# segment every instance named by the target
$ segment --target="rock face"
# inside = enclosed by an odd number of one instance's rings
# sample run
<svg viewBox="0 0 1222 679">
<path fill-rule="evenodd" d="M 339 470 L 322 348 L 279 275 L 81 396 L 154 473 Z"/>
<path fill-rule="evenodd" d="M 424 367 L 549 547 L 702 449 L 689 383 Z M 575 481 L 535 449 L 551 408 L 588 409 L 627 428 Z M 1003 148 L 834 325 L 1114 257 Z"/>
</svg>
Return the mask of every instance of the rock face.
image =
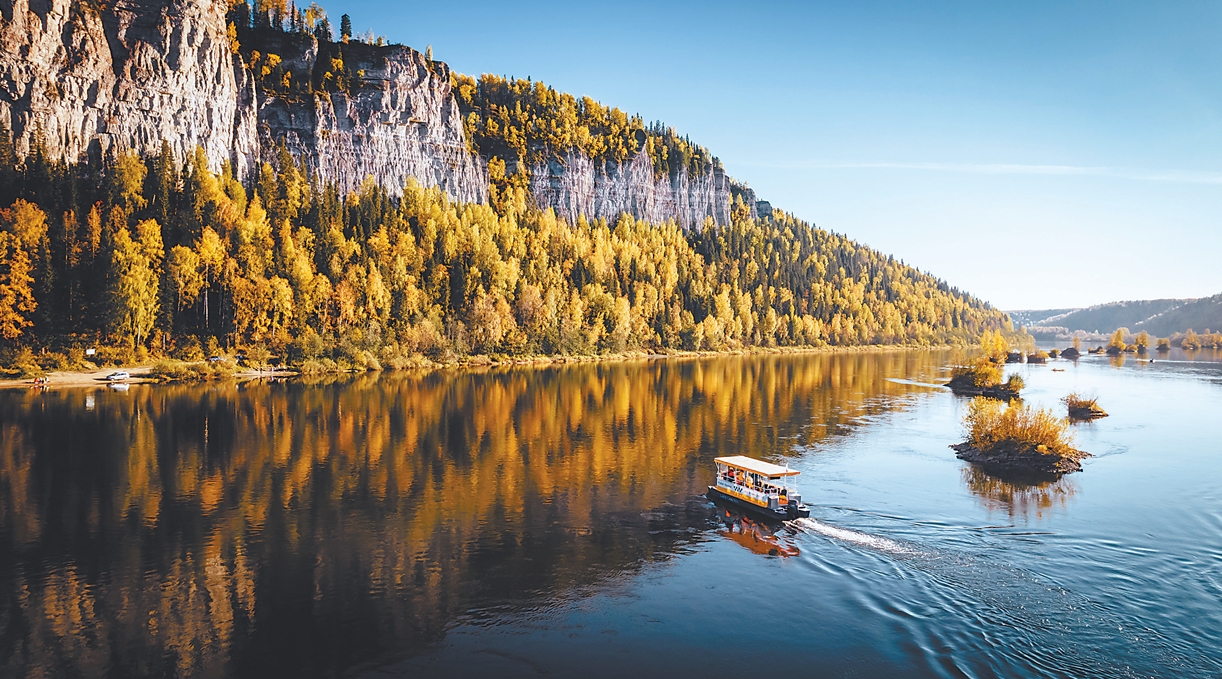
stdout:
<svg viewBox="0 0 1222 679">
<path fill-rule="evenodd" d="M 253 102 L 253 84 L 231 56 L 223 0 L 120 0 L 102 9 L 89 0 L 0 0 L 0 117 L 13 131 L 18 153 L 26 153 L 40 130 L 49 155 L 78 161 L 115 147 L 156 153 L 165 139 L 180 159 L 201 145 L 216 168 L 227 159 L 241 172 L 250 167 L 257 153 L 254 131 L 254 109 L 242 104 Z"/>
<path fill-rule="evenodd" d="M 469 152 L 447 66 L 404 46 L 343 45 L 348 72 L 357 74 L 348 88 L 296 88 L 282 92 L 257 86 L 255 74 L 231 50 L 225 0 L 0 0 L 0 118 L 13 132 L 18 155 L 26 155 L 40 133 L 48 155 L 73 162 L 100 158 L 105 152 L 128 149 L 155 155 L 165 140 L 180 163 L 202 146 L 214 172 L 228 161 L 240 178 L 248 178 L 261 161 L 273 159 L 280 143 L 342 191 L 354 190 L 369 176 L 395 194 L 411 176 L 424 186 L 440 186 L 453 198 L 468 202 L 488 201 L 486 161 Z M 741 198 L 749 215 L 756 216 L 755 194 L 732 181 L 720 167 L 698 178 L 686 174 L 656 178 L 649 157 L 643 152 L 622 164 L 598 165 L 580 153 L 571 152 L 563 158 L 532 168 L 531 191 L 537 204 L 572 219 L 580 215 L 612 221 L 624 212 L 651 222 L 675 221 L 685 228 L 699 228 L 707 218 L 727 225 L 734 197 Z M 267 30 L 255 36 L 260 52 L 280 55 L 293 79 L 310 78 L 318 86 L 337 46 L 307 36 Z"/>
<path fill-rule="evenodd" d="M 121 0 L 105 7 L 89 0 L 0 0 L 0 117 L 13 131 L 18 154 L 27 154 L 39 133 L 50 156 L 79 162 L 111 150 L 133 149 L 143 154 L 156 154 L 165 140 L 180 163 L 202 146 L 214 171 L 228 160 L 240 177 L 248 177 L 259 161 L 272 157 L 280 140 L 326 180 L 335 181 L 346 192 L 369 176 L 397 193 L 411 175 L 424 186 L 441 186 L 455 199 L 476 202 L 487 201 L 487 175 L 480 160 L 468 153 L 445 64 L 427 64 L 423 56 L 407 47 L 379 48 L 365 45 L 362 83 L 350 98 L 339 93 L 289 102 L 260 92 L 249 69 L 231 51 L 224 0 Z M 292 56 L 307 73 L 313 71 L 319 48 L 313 38 L 306 38 Z"/>
<path fill-rule="evenodd" d="M 703 176 L 693 178 L 684 170 L 674 177 L 655 178 L 652 160 L 643 151 L 624 164 L 610 163 L 598 166 L 584 154 L 571 151 L 562 159 L 531 167 L 531 193 L 540 208 L 552 208 L 559 214 L 573 220 L 579 215 L 613 221 L 622 213 L 628 213 L 638 219 L 658 223 L 673 220 L 686 229 L 700 228 L 707 216 L 719 225 L 729 224 L 732 194 L 737 190 L 746 193 L 744 203 L 755 218 L 756 201 L 749 189 L 734 186 L 732 181 L 719 166 Z"/>
<path fill-rule="evenodd" d="M 488 201 L 487 164 L 468 150 L 458 107 L 450 88 L 450 71 L 444 63 L 427 60 L 422 53 L 405 46 L 378 47 L 354 42 L 344 47 L 344 60 L 358 78 L 346 92 L 336 91 L 304 97 L 266 96 L 259 104 L 259 139 L 266 156 L 283 142 L 294 156 L 301 158 L 325 181 L 334 181 L 342 192 L 354 191 L 368 176 L 393 193 L 399 194 L 410 176 L 426 187 L 439 186 L 458 201 L 481 203 Z M 281 44 L 266 46 L 282 55 L 291 72 L 308 78 L 323 71 L 333 55 L 312 37 L 282 35 Z"/>
</svg>

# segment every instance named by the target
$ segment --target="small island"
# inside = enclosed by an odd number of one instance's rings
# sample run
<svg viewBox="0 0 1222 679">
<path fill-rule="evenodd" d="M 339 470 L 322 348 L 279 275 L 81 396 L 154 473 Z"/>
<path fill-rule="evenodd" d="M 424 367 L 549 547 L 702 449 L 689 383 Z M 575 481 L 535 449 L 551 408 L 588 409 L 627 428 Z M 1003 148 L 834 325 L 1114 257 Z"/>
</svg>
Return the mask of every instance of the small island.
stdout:
<svg viewBox="0 0 1222 679">
<path fill-rule="evenodd" d="M 1081 471 L 1080 461 L 1090 454 L 1074 448 L 1068 421 L 1057 417 L 1050 411 L 1017 404 L 1009 405 L 985 398 L 974 398 L 970 405 L 965 420 L 968 437 L 966 441 L 951 446 L 956 452 L 957 457 L 978 465 L 990 472 L 1049 475 L 1056 475 Z"/>
<path fill-rule="evenodd" d="M 971 396 L 981 396 L 1006 400 L 1017 398 L 1020 391 L 1025 385 L 1021 377 L 1012 373 L 1007 380 L 1002 380 L 1003 372 L 1002 367 L 986 358 L 982 358 L 970 365 L 955 367 L 952 372 L 952 377 L 947 385 L 956 395 Z"/>
<path fill-rule="evenodd" d="M 1097 398 L 1088 398 L 1075 392 L 1064 397 L 1061 401 L 1067 408 L 1069 420 L 1091 420 L 1109 416 L 1108 413 L 1101 408 L 1097 403 Z"/>
</svg>

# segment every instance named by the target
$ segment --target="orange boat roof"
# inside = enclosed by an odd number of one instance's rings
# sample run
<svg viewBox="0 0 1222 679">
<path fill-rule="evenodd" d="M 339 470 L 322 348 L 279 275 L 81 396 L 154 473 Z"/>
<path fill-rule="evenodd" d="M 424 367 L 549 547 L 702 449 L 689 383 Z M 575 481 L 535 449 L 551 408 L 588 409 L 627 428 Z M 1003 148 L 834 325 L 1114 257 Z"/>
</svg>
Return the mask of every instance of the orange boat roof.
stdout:
<svg viewBox="0 0 1222 679">
<path fill-rule="evenodd" d="M 715 462 L 772 478 L 797 475 L 801 472 L 750 457 L 742 456 L 715 457 Z"/>
</svg>

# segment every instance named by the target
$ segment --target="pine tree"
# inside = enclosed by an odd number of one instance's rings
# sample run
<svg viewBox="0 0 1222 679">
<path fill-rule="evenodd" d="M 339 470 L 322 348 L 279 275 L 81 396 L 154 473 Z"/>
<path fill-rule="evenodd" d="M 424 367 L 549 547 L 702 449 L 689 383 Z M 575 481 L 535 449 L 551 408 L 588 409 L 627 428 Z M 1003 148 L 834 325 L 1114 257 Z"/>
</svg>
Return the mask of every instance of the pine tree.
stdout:
<svg viewBox="0 0 1222 679">
<path fill-rule="evenodd" d="M 324 15 L 318 22 L 315 29 L 315 38 L 321 42 L 331 42 L 333 39 L 332 27 L 328 19 Z"/>
<path fill-rule="evenodd" d="M 350 16 L 344 13 L 341 17 L 340 35 L 341 41 L 348 42 L 352 35 L 352 26 Z"/>
</svg>

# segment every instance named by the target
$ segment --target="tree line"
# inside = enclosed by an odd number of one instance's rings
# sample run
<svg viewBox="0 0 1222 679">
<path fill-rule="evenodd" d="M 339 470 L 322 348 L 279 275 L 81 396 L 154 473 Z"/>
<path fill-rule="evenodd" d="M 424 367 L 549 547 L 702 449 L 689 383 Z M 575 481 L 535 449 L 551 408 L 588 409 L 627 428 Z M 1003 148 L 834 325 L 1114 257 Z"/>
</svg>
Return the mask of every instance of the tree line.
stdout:
<svg viewBox="0 0 1222 679">
<path fill-rule="evenodd" d="M 488 159 L 493 201 L 497 205 L 510 187 L 528 187 L 531 166 L 563 157 L 571 151 L 583 154 L 598 164 L 623 163 L 643 151 L 651 158 L 656 178 L 674 177 L 685 170 L 691 177 L 701 176 L 720 166 L 720 162 L 706 149 L 659 122 L 648 124 L 639 116 L 631 116 L 617 108 L 604 105 L 588 97 L 579 98 L 536 81 L 485 74 L 478 78 L 452 73 L 451 84 L 463 117 L 464 129 L 470 151 Z"/>
<path fill-rule="evenodd" d="M 538 210 L 520 189 L 501 207 L 453 202 L 442 191 L 408 182 L 400 198 L 370 180 L 348 196 L 321 182 L 283 148 L 245 184 L 228 167 L 212 172 L 201 149 L 181 168 L 164 144 L 160 154 L 146 159 L 125 151 L 91 167 L 49 159 L 38 143 L 24 160 L 16 158 L 8 130 L 0 133 L 0 241 L 0 334 L 8 347 L 58 347 L 103 341 L 144 352 L 198 356 L 202 348 L 260 345 L 299 361 L 332 361 L 353 366 L 401 361 L 404 357 L 479 354 L 591 354 L 629 350 L 967 342 L 985 330 L 1009 325 L 1004 314 L 912 267 L 780 212 L 768 221 L 751 220 L 739 209 L 732 225 L 686 231 L 673 223 L 649 224 L 624 215 L 615 221 L 565 220 Z"/>
</svg>

